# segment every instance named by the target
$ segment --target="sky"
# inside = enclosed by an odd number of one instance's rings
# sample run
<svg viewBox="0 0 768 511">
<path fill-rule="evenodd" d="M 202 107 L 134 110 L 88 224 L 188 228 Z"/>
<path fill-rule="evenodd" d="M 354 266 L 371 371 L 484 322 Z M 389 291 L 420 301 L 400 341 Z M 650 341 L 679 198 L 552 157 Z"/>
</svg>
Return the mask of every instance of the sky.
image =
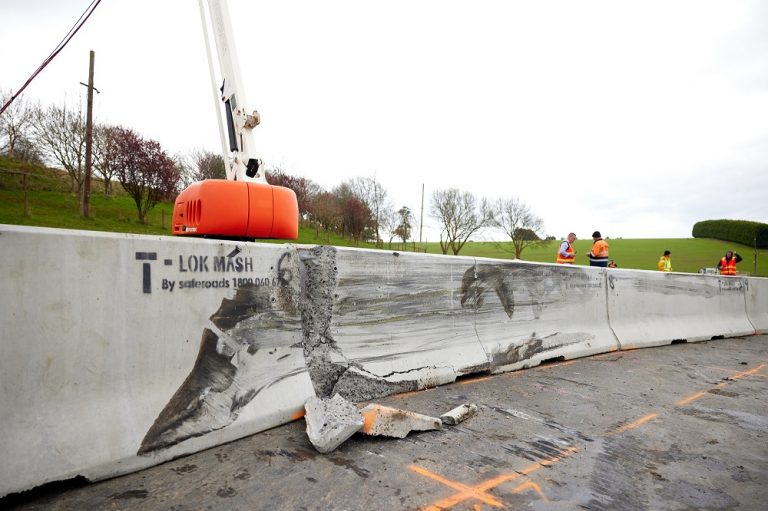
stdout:
<svg viewBox="0 0 768 511">
<path fill-rule="evenodd" d="M 266 165 L 313 180 L 328 190 L 353 177 L 373 177 L 385 187 L 396 208 L 409 206 L 419 223 L 424 187 L 424 240 L 437 241 L 440 223 L 428 214 L 432 191 L 454 187 L 488 200 L 517 197 L 543 220 L 545 233 L 562 239 L 572 230 L 582 240 L 598 230 L 610 238 L 687 238 L 698 220 L 728 218 L 768 222 L 768 2 L 763 0 L 525 1 L 512 0 L 264 1 L 228 0 L 248 109 L 260 111 L 262 123 L 254 131 L 258 155 Z M 159 142 L 170 154 L 187 154 L 196 149 L 221 151 L 198 5 L 194 0 L 103 0 L 78 34 L 25 91 L 24 100 L 84 107 L 90 50 L 95 51 L 95 122 L 123 125 Z M 59 42 L 91 2 L 87 0 L 0 0 L 0 90 L 17 90 Z M 502 235 L 489 231 L 473 239 L 502 239 Z"/>
</svg>

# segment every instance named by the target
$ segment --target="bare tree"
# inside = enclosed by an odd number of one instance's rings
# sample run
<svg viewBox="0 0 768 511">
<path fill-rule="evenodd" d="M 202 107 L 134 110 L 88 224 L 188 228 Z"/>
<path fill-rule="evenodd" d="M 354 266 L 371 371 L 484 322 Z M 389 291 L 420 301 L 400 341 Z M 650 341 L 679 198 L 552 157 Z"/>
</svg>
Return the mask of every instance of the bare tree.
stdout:
<svg viewBox="0 0 768 511">
<path fill-rule="evenodd" d="M 312 207 L 316 230 L 316 235 L 319 236 L 319 229 L 322 227 L 326 234 L 326 240 L 329 241 L 329 233 L 337 228 L 341 222 L 341 214 L 337 198 L 334 194 L 326 191 L 322 191 L 314 196 L 312 200 Z"/>
<path fill-rule="evenodd" d="M 548 243 L 543 232 L 543 221 L 532 212 L 528 206 L 515 197 L 510 199 L 499 199 L 496 204 L 496 217 L 493 225 L 502 229 L 507 236 L 511 238 L 516 259 L 520 259 L 523 251 L 528 247 Z"/>
<path fill-rule="evenodd" d="M 85 174 L 86 123 L 81 112 L 65 106 L 51 106 L 40 113 L 35 120 L 35 137 L 42 149 L 49 163 L 60 166 L 66 170 L 71 179 L 73 193 L 80 195 Z"/>
<path fill-rule="evenodd" d="M 350 184 L 356 196 L 364 202 L 371 212 L 372 220 L 372 227 L 375 234 L 376 246 L 382 246 L 381 231 L 382 218 L 388 202 L 387 192 L 380 182 L 376 181 L 375 177 L 356 177 Z"/>
<path fill-rule="evenodd" d="M 221 154 L 216 153 L 203 149 L 194 149 L 190 155 L 188 160 L 189 176 L 191 181 L 201 181 L 207 179 L 226 179 L 226 169 L 224 160 Z"/>
<path fill-rule="evenodd" d="M 111 161 L 106 158 L 106 153 L 108 142 L 112 132 L 116 128 L 112 126 L 97 124 L 93 130 L 93 168 L 103 179 L 105 195 L 111 195 L 113 191 L 112 186 L 112 180 L 117 176 L 117 169 Z"/>
<path fill-rule="evenodd" d="M 342 233 L 349 236 L 356 244 L 363 238 L 366 231 L 372 227 L 373 223 L 371 211 L 367 205 L 355 192 L 350 183 L 344 182 L 333 190 L 339 205 L 341 216 Z"/>
<path fill-rule="evenodd" d="M 273 185 L 289 188 L 296 194 L 300 214 L 301 218 L 308 219 L 313 217 L 313 211 L 314 197 L 323 191 L 322 187 L 316 183 L 308 179 L 288 174 L 279 167 L 275 167 L 267 171 L 266 176 L 269 183 Z"/>
<path fill-rule="evenodd" d="M 34 146 L 32 142 L 34 121 L 39 114 L 40 106 L 36 104 L 31 104 L 22 97 L 17 98 L 0 116 L 0 150 L 12 158 L 17 158 L 27 160 L 38 160 L 40 156 L 33 151 Z M 12 95 L 12 91 L 2 91 L 0 95 L 0 105 L 6 103 Z"/>
<path fill-rule="evenodd" d="M 430 211 L 432 216 L 441 222 L 442 226 L 440 236 L 440 242 L 442 253 L 447 255 L 449 248 L 456 256 L 471 236 L 492 223 L 494 217 L 494 213 L 487 200 L 483 198 L 479 203 L 471 192 L 462 192 L 454 188 L 443 190 L 435 190 L 431 198 Z"/>
<path fill-rule="evenodd" d="M 133 131 L 125 128 L 117 128 L 111 132 L 107 146 L 106 155 L 110 165 L 115 166 L 121 184 L 133 199 L 137 207 L 139 223 L 146 224 L 146 214 L 161 200 L 171 199 L 177 192 L 180 181 L 180 170 L 175 161 L 167 155 L 158 142 L 143 138 Z"/>
</svg>

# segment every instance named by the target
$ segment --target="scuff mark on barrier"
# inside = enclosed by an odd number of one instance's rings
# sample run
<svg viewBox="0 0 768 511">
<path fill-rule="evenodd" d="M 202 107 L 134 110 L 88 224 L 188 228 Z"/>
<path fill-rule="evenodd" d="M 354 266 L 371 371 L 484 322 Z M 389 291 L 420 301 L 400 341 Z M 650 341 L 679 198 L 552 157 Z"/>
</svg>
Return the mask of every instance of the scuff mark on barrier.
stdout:
<svg viewBox="0 0 768 511">
<path fill-rule="evenodd" d="M 292 281 L 290 271 L 282 267 L 291 263 L 290 252 L 285 252 L 279 261 L 275 279 L 277 286 L 251 286 L 237 288 L 232 298 L 224 298 L 219 307 L 210 317 L 211 328 L 204 328 L 197 358 L 190 373 L 160 413 L 142 440 L 138 454 L 146 454 L 225 427 L 236 420 L 241 409 L 249 403 L 264 389 L 305 370 L 300 356 L 291 356 L 300 346 L 301 325 L 297 307 L 291 297 L 297 293 L 290 290 L 297 286 Z"/>
<path fill-rule="evenodd" d="M 389 313 L 419 315 L 418 302 L 408 294 L 393 294 L 361 298 L 338 297 L 339 276 L 336 247 L 318 246 L 310 248 L 289 249 L 282 253 L 273 269 L 272 285 L 256 285 L 237 288 L 233 297 L 223 298 L 218 309 L 210 317 L 210 327 L 204 330 L 198 357 L 189 375 L 160 413 L 142 441 L 138 454 L 146 454 L 227 426 L 236 420 L 241 409 L 253 401 L 262 390 L 304 371 L 308 373 L 317 398 L 329 398 L 337 393 L 351 401 L 358 402 L 444 383 L 460 374 L 490 370 L 527 360 L 541 353 L 585 340 L 582 334 L 533 335 L 522 343 L 516 342 L 488 354 L 488 362 L 457 371 L 452 367 L 424 365 L 378 374 L 362 365 L 382 357 L 348 358 L 334 338 L 332 326 L 335 308 L 371 317 L 374 322 L 387 322 Z M 548 305 L 562 300 L 568 288 L 591 291 L 591 283 L 583 272 L 569 272 L 565 278 L 549 269 L 514 263 L 510 265 L 473 265 L 464 272 L 459 293 L 461 309 L 482 309 L 486 290 L 495 293 L 507 318 L 512 319 L 517 307 L 529 307 L 536 319 Z M 416 346 L 410 351 L 391 354 L 382 358 L 393 360 L 411 353 L 431 351 L 432 346 Z M 432 288 L 419 289 L 419 296 L 443 296 Z M 390 303 L 399 303 L 398 308 L 386 308 Z M 357 317 L 351 324 L 360 325 Z"/>
</svg>

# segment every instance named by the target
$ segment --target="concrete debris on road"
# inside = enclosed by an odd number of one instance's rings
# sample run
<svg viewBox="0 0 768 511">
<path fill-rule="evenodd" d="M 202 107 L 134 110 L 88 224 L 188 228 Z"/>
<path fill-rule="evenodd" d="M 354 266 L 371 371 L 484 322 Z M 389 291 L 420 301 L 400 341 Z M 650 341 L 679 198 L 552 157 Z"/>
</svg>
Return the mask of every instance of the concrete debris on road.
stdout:
<svg viewBox="0 0 768 511">
<path fill-rule="evenodd" d="M 474 404 L 465 403 L 440 416 L 442 424 L 449 425 L 456 425 L 475 415 L 478 409 L 476 405 Z"/>
<path fill-rule="evenodd" d="M 442 423 L 440 419 L 408 411 L 375 404 L 370 404 L 361 410 L 364 421 L 362 432 L 368 435 L 373 435 L 403 438 L 413 431 L 442 430 Z"/>
<path fill-rule="evenodd" d="M 305 412 L 306 430 L 310 441 L 319 452 L 327 453 L 332 451 L 363 427 L 363 417 L 353 403 L 336 394 L 331 398 L 320 398 L 312 396 L 305 403 Z"/>
</svg>

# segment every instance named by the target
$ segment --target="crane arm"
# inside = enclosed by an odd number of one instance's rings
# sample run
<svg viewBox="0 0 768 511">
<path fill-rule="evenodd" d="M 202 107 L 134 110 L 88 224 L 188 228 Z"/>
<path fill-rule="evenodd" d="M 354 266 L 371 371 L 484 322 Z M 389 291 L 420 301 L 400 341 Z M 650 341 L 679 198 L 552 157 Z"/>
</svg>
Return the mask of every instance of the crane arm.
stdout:
<svg viewBox="0 0 768 511">
<path fill-rule="evenodd" d="M 221 120 L 222 112 L 217 106 L 217 115 L 228 180 L 266 182 L 260 162 L 255 156 L 255 144 L 253 138 L 252 129 L 259 124 L 260 118 L 258 112 L 247 113 L 246 108 L 247 103 L 242 80 L 239 71 L 237 54 L 226 0 L 206 0 L 210 17 L 205 16 L 204 0 L 199 0 L 201 17 L 202 21 L 214 94 L 218 96 L 223 104 L 223 114 L 226 121 L 226 135 Z M 213 33 L 221 75 L 221 88 L 216 90 L 217 77 L 213 71 L 212 54 L 208 36 L 208 32 Z"/>
</svg>

